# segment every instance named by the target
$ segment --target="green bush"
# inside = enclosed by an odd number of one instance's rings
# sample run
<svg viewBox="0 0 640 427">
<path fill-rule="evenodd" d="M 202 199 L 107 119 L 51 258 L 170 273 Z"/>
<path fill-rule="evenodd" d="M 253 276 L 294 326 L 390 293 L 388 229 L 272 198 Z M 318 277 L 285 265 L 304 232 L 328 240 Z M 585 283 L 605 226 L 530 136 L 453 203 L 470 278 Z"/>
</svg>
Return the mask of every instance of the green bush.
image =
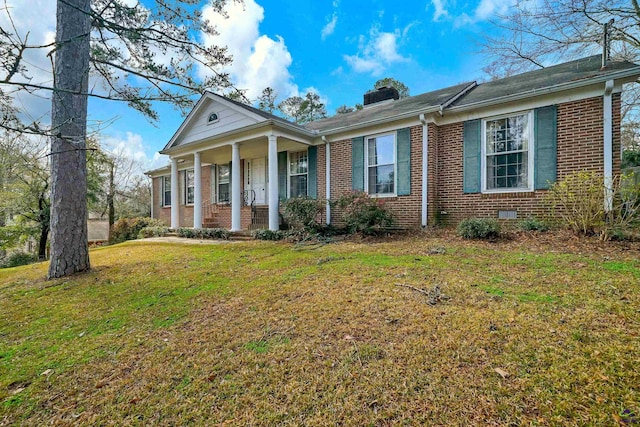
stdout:
<svg viewBox="0 0 640 427">
<path fill-rule="evenodd" d="M 152 227 L 145 227 L 141 229 L 138 235 L 138 238 L 162 237 L 165 237 L 169 232 L 169 227 L 150 226 Z"/>
<path fill-rule="evenodd" d="M 500 224 L 495 218 L 469 218 L 461 221 L 457 228 L 458 235 L 466 239 L 490 239 L 500 237 Z"/>
<path fill-rule="evenodd" d="M 179 237 L 187 238 L 206 239 L 219 239 L 228 240 L 230 236 L 230 232 L 227 230 L 219 228 L 210 228 L 196 229 L 183 227 L 176 230 Z"/>
<path fill-rule="evenodd" d="M 136 218 L 122 218 L 115 223 L 112 230 L 111 243 L 119 243 L 128 240 L 133 240 L 138 238 L 141 230 L 147 227 L 160 227 L 165 226 L 163 222 L 159 220 L 147 217 L 140 217 Z"/>
<path fill-rule="evenodd" d="M 535 231 L 544 232 L 549 230 L 549 227 L 547 223 L 534 217 L 529 217 L 525 219 L 518 222 L 517 226 L 519 230 L 524 231 Z"/>
<path fill-rule="evenodd" d="M 320 199 L 315 199 L 304 197 L 295 197 L 282 202 L 283 214 L 284 219 L 289 226 L 294 229 L 316 232 L 322 228 L 322 214 L 326 202 Z"/>
<path fill-rule="evenodd" d="M 23 252 L 15 252 L 2 260 L 0 260 L 0 268 L 8 268 L 20 266 L 30 264 L 38 261 L 37 255 L 27 253 Z"/>
<path fill-rule="evenodd" d="M 362 233 L 368 235 L 374 235 L 379 233 L 385 229 L 393 226 L 394 222 L 393 214 L 385 205 L 383 199 L 371 198 L 365 193 L 360 191 L 342 195 L 338 200 L 336 204 L 342 211 L 342 218 L 349 233 Z"/>
<path fill-rule="evenodd" d="M 285 232 L 280 230 L 274 231 L 267 229 L 257 229 L 252 232 L 252 236 L 254 239 L 261 240 L 276 241 L 281 240 L 287 237 L 289 235 Z"/>
</svg>

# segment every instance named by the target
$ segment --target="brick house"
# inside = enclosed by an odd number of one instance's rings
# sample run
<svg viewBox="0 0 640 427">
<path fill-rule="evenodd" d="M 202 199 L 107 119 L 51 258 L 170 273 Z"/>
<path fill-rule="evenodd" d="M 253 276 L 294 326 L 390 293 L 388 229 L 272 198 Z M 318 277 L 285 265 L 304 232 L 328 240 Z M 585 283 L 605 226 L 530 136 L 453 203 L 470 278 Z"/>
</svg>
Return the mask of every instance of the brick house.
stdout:
<svg viewBox="0 0 640 427">
<path fill-rule="evenodd" d="M 623 85 L 640 78 L 640 66 L 627 62 L 608 62 L 604 68 L 599 55 L 485 83 L 468 82 L 400 100 L 393 87 L 366 94 L 364 109 L 300 125 L 212 93 L 204 94 L 161 153 L 170 155 L 171 165 L 147 173 L 152 179 L 152 215 L 173 227 L 221 227 L 239 231 L 258 227 L 279 228 L 279 202 L 285 198 L 301 196 L 332 200 L 347 191 L 364 190 L 372 197 L 384 198 L 402 228 L 416 228 L 437 224 L 452 225 L 467 217 L 522 218 L 542 213 L 541 199 L 551 183 L 576 170 L 600 171 L 609 179 L 620 171 L 620 99 Z M 340 216 L 327 205 L 323 220 L 336 224 Z"/>
</svg>

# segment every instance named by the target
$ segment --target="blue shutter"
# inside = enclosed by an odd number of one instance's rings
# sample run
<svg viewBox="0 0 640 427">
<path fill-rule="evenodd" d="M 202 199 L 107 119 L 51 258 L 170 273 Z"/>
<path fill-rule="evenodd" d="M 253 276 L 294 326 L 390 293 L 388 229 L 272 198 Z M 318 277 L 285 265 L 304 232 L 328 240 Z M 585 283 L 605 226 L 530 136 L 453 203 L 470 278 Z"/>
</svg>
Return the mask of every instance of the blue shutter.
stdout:
<svg viewBox="0 0 640 427">
<path fill-rule="evenodd" d="M 536 109 L 534 112 L 534 129 L 535 151 L 534 158 L 535 180 L 535 189 L 547 189 L 557 180 L 557 107 L 554 105 Z"/>
<path fill-rule="evenodd" d="M 279 200 L 286 200 L 288 192 L 287 191 L 287 152 L 283 151 L 278 153 L 277 157 L 278 161 L 278 182 Z"/>
<path fill-rule="evenodd" d="M 364 174 L 365 170 L 364 163 L 364 137 L 358 137 L 352 139 L 352 189 L 358 191 L 364 191 Z"/>
<path fill-rule="evenodd" d="M 308 183 L 307 196 L 310 198 L 317 198 L 318 191 L 317 186 L 317 146 L 310 146 L 308 149 L 308 172 L 307 185 Z"/>
<path fill-rule="evenodd" d="M 397 196 L 403 196 L 410 195 L 411 189 L 411 164 L 410 160 L 411 154 L 411 149 L 410 128 L 404 128 L 397 131 L 396 149 L 397 173 Z"/>
<path fill-rule="evenodd" d="M 463 193 L 477 193 L 481 191 L 481 128 L 481 121 L 478 119 L 464 122 L 463 163 Z"/>
</svg>

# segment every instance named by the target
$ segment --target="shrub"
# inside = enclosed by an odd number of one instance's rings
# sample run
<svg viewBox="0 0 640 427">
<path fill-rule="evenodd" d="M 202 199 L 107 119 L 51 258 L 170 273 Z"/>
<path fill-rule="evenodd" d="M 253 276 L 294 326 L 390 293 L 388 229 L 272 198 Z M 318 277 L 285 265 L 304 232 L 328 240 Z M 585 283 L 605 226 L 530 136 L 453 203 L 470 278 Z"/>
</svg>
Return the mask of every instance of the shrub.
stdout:
<svg viewBox="0 0 640 427">
<path fill-rule="evenodd" d="M 461 221 L 457 228 L 458 235 L 466 239 L 488 239 L 500 237 L 500 224 L 495 218 L 469 218 Z"/>
<path fill-rule="evenodd" d="M 119 243 L 128 240 L 133 240 L 138 238 L 141 230 L 147 227 L 160 227 L 165 226 L 163 222 L 156 219 L 145 217 L 140 217 L 136 218 L 121 218 L 114 224 L 111 235 L 111 243 Z"/>
<path fill-rule="evenodd" d="M 230 237 L 230 233 L 228 230 L 220 228 L 204 228 L 199 230 L 198 230 L 202 238 L 217 239 L 228 240 Z"/>
<path fill-rule="evenodd" d="M 281 240 L 287 237 L 287 233 L 280 230 L 274 231 L 267 229 L 257 229 L 252 232 L 252 238 L 259 240 L 263 240 L 274 241 Z"/>
<path fill-rule="evenodd" d="M 217 228 L 210 228 L 196 229 L 183 227 L 176 230 L 179 237 L 187 238 L 206 239 L 219 239 L 228 240 L 230 236 L 230 232 L 228 230 Z"/>
<path fill-rule="evenodd" d="M 393 213 L 384 205 L 384 200 L 380 199 L 370 198 L 365 192 L 353 192 L 341 196 L 336 203 L 342 210 L 342 218 L 345 223 L 349 233 L 355 233 L 360 232 L 367 235 L 377 234 L 385 228 L 391 227 L 394 223 Z"/>
<path fill-rule="evenodd" d="M 27 253 L 23 252 L 14 252 L 0 262 L 0 268 L 8 268 L 20 266 L 30 264 L 38 261 L 37 255 Z"/>
<path fill-rule="evenodd" d="M 321 219 L 322 221 L 322 213 L 326 202 L 320 199 L 313 199 L 305 197 L 297 197 L 286 200 L 282 204 L 283 212 L 283 216 L 288 225 L 294 229 L 309 231 L 316 231 L 322 228 Z"/>
<path fill-rule="evenodd" d="M 567 175 L 564 179 L 553 184 L 550 189 L 545 199 L 554 220 L 564 227 L 569 229 L 578 234 L 590 235 L 599 234 L 601 239 L 606 240 L 610 239 L 615 230 L 624 230 L 637 221 L 640 210 L 640 185 L 629 176 L 616 177 L 606 193 L 604 175 L 594 172 L 582 171 Z M 610 212 L 605 212 L 605 195 L 608 191 L 611 196 L 612 204 Z"/>
<path fill-rule="evenodd" d="M 141 229 L 138 235 L 138 238 L 162 237 L 165 237 L 169 231 L 169 227 L 149 226 L 151 227 L 145 227 Z"/>
<path fill-rule="evenodd" d="M 517 227 L 522 231 L 536 231 L 543 232 L 548 231 L 549 227 L 547 223 L 534 217 L 530 217 L 518 222 Z"/>
</svg>

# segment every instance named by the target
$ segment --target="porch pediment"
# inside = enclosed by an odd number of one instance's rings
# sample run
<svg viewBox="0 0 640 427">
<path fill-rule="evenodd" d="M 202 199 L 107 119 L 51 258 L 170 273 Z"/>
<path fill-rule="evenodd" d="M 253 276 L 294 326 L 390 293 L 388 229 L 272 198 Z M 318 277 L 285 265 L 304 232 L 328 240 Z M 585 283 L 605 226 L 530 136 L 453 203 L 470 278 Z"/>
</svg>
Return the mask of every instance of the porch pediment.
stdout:
<svg viewBox="0 0 640 427">
<path fill-rule="evenodd" d="M 163 151 L 176 147 L 207 139 L 212 139 L 217 136 L 263 122 L 268 120 L 251 110 L 220 96 L 207 92 L 199 101 L 166 146 Z"/>
</svg>

